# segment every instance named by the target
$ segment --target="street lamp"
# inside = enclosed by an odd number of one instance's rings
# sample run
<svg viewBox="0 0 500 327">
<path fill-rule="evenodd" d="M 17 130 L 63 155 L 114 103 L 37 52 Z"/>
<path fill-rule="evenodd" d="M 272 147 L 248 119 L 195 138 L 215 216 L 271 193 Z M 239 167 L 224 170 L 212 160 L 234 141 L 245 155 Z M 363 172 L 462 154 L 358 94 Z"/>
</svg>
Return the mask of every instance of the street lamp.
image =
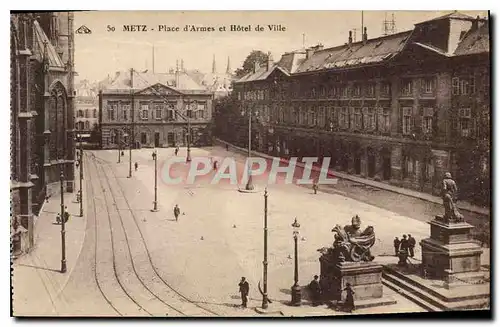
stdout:
<svg viewBox="0 0 500 327">
<path fill-rule="evenodd" d="M 131 178 L 132 176 L 132 142 L 135 141 L 135 134 L 134 134 L 132 129 L 129 129 L 129 136 L 130 134 L 129 141 L 129 174 L 128 178 Z"/>
<path fill-rule="evenodd" d="M 300 306 L 301 304 L 301 289 L 298 283 L 298 237 L 300 225 L 297 220 L 297 218 L 296 217 L 294 223 L 290 226 L 292 226 L 294 230 L 293 233 L 294 237 L 295 253 L 294 276 L 294 284 L 291 288 L 291 297 L 292 295 L 291 305 L 296 306 Z"/>
<path fill-rule="evenodd" d="M 120 133 L 121 132 L 117 131 L 117 135 L 118 147 L 118 162 L 116 163 L 121 163 L 121 148 L 120 137 Z"/>
<path fill-rule="evenodd" d="M 64 194 L 64 163 L 61 159 L 60 164 L 60 191 L 61 195 L 60 199 L 61 213 L 61 238 L 62 250 L 61 269 L 61 273 L 65 273 L 67 269 L 66 264 L 66 260 L 65 237 L 65 217 Z"/>
<path fill-rule="evenodd" d="M 152 154 L 153 159 L 155 163 L 155 178 L 154 184 L 155 182 L 154 189 L 154 200 L 153 205 L 154 203 L 154 208 L 150 211 L 155 212 L 159 211 L 158 210 L 157 205 L 157 153 L 156 149 L 155 149 Z"/>
<path fill-rule="evenodd" d="M 252 111 L 249 107 L 248 110 L 248 155 L 247 153 L 248 161 L 248 179 L 247 183 L 245 187 L 245 190 L 250 191 L 254 189 L 251 172 L 252 172 L 249 160 L 251 156 L 251 129 L 252 115 Z M 244 115 L 244 111 L 242 111 L 242 115 Z"/>
<path fill-rule="evenodd" d="M 188 127 L 187 136 L 187 151 L 186 162 L 191 162 L 191 156 L 190 151 L 191 151 L 190 147 L 191 139 L 191 128 L 190 115 L 186 114 L 187 118 Z M 191 104 L 188 99 L 188 110 L 187 112 L 191 113 L 192 111 L 190 106 Z"/>
<path fill-rule="evenodd" d="M 83 217 L 83 191 L 82 187 L 83 173 L 83 155 L 82 138 L 80 134 L 79 151 L 79 156 L 78 160 L 79 162 L 79 172 L 80 172 L 79 176 L 80 181 L 79 185 L 80 187 L 79 189 L 80 217 Z"/>
<path fill-rule="evenodd" d="M 267 238 L 268 236 L 267 217 L 268 202 L 267 199 L 268 197 L 267 188 L 265 189 L 264 198 L 264 249 L 263 272 L 263 290 L 262 297 L 263 295 L 262 304 L 262 309 L 267 309 L 269 300 L 268 301 L 267 286 L 267 270 L 268 266 L 267 255 Z"/>
</svg>

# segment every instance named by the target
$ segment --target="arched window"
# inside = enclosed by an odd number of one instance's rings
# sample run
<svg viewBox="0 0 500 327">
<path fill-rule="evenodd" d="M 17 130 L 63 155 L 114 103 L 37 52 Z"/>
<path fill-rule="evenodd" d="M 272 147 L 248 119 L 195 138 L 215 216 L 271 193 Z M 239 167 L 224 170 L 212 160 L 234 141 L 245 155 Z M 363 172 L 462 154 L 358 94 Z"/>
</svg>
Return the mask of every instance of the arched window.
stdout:
<svg viewBox="0 0 500 327">
<path fill-rule="evenodd" d="M 84 117 L 83 114 L 83 110 L 78 110 L 78 117 L 83 118 Z"/>
</svg>

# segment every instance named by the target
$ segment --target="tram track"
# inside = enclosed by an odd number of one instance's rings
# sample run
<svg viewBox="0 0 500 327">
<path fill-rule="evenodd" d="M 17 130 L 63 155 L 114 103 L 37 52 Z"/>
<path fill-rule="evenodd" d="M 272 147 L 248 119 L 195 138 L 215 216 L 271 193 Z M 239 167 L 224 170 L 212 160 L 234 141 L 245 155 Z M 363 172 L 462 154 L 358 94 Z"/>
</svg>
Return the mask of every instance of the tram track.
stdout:
<svg viewBox="0 0 500 327">
<path fill-rule="evenodd" d="M 117 214 L 114 228 L 108 207 L 106 206 L 110 229 L 115 229 L 118 222 L 125 238 L 124 239 L 128 251 L 128 255 L 135 277 L 146 291 L 153 296 L 156 301 L 164 305 L 168 316 L 220 316 L 217 312 L 204 307 L 186 297 L 166 281 L 158 272 L 152 261 L 151 255 L 137 220 L 137 218 L 129 203 L 121 186 L 118 182 L 114 183 L 120 192 L 120 194 L 115 194 L 111 185 L 111 179 L 103 166 L 109 166 L 110 163 L 93 156 L 94 164 L 101 189 L 107 190 L 108 198 L 107 204 L 113 203 Z M 117 206 L 120 199 L 126 204 L 127 209 L 121 210 Z M 123 212 L 132 214 L 129 220 Z M 110 168 L 112 177 L 116 180 L 116 176 Z M 136 305 L 142 308 L 144 307 L 135 300 Z M 106 188 L 102 187 L 104 183 L 108 186 Z M 101 161 L 101 165 L 96 164 Z M 100 168 L 102 173 L 98 173 Z M 146 262 L 142 259 L 147 258 Z M 150 300 L 147 304 L 151 305 Z M 159 303 L 156 303 L 156 309 Z"/>
</svg>

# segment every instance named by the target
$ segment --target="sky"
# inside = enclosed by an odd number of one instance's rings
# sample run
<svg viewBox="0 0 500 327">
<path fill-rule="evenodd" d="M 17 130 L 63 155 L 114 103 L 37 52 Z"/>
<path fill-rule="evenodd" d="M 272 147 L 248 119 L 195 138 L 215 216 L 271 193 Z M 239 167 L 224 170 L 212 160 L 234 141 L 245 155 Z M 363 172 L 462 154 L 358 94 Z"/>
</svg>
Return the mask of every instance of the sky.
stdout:
<svg viewBox="0 0 500 327">
<path fill-rule="evenodd" d="M 96 11 L 94 12 L 76 12 L 74 21 L 75 29 L 83 25 L 91 30 L 92 34 L 75 34 L 75 63 L 78 74 L 78 80 L 85 79 L 95 81 L 104 79 L 107 75 L 114 76 L 116 72 L 133 68 L 137 70 L 152 69 L 153 45 L 155 57 L 154 64 L 155 72 L 165 72 L 176 66 L 176 60 L 183 60 L 185 69 L 197 69 L 203 72 L 211 72 L 213 57 L 215 55 L 217 72 L 225 72 L 229 56 L 232 70 L 240 67 L 248 54 L 253 50 L 259 50 L 271 53 L 275 61 L 279 60 L 282 53 L 321 43 L 326 47 L 341 45 L 347 42 L 349 30 L 356 29 L 356 39 L 361 40 L 362 17 L 369 38 L 381 37 L 384 18 L 390 20 L 394 13 L 396 33 L 412 29 L 414 24 L 450 13 L 452 11 L 364 11 L 362 16 L 361 11 L 157 11 Z M 194 25 L 198 27 L 213 27 L 216 31 L 182 31 L 186 25 Z M 147 31 L 123 31 L 124 25 L 146 25 Z M 470 16 L 487 17 L 487 11 L 459 11 Z M 251 31 L 229 31 L 230 25 L 250 26 Z M 176 32 L 159 31 L 159 25 L 169 28 L 179 27 L 180 31 Z M 281 25 L 284 29 L 271 31 L 267 25 Z M 264 28 L 263 32 L 255 30 L 258 25 Z M 225 26 L 226 31 L 218 30 Z"/>
</svg>

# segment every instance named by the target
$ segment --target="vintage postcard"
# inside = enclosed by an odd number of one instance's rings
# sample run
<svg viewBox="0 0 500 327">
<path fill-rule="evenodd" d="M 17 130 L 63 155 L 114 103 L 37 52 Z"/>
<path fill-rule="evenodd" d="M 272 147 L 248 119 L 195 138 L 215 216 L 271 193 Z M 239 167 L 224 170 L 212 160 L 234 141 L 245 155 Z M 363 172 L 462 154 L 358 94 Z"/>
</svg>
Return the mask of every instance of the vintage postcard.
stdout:
<svg viewBox="0 0 500 327">
<path fill-rule="evenodd" d="M 10 145 L 12 315 L 16 317 L 247 317 L 296 317 L 384 315 L 454 311 L 480 317 L 490 316 L 491 99 L 490 12 L 484 11 L 128 11 L 11 12 L 10 19 Z"/>
</svg>

